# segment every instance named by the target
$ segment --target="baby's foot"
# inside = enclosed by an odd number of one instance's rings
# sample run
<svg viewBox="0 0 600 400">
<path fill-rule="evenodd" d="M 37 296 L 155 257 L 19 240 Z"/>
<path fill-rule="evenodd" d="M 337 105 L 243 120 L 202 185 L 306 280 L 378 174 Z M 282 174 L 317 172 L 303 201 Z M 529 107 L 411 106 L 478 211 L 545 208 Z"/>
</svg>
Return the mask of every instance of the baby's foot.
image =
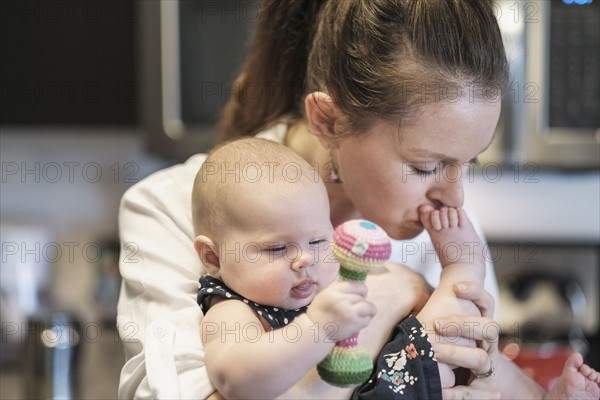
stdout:
<svg viewBox="0 0 600 400">
<path fill-rule="evenodd" d="M 484 246 L 481 240 L 470 221 L 462 209 L 443 207 L 438 210 L 433 210 L 427 207 L 420 207 L 419 212 L 420 220 L 424 227 L 428 232 L 430 236 L 440 260 L 442 267 L 455 263 L 485 265 L 484 252 Z"/>
<path fill-rule="evenodd" d="M 597 400 L 600 396 L 600 374 L 583 362 L 583 357 L 578 353 L 573 353 L 567 360 L 561 376 L 553 387 L 543 398 L 546 400 L 554 399 L 569 400 Z"/>
</svg>

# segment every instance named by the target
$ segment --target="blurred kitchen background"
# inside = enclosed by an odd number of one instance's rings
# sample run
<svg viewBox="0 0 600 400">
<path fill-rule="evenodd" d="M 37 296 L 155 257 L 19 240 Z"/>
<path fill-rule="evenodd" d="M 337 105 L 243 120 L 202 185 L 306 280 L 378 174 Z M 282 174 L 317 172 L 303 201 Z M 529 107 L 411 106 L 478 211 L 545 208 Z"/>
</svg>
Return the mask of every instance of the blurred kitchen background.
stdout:
<svg viewBox="0 0 600 400">
<path fill-rule="evenodd" d="M 2 169 L 1 198 L 1 285 L 0 398 L 5 399 L 46 398 L 115 399 L 119 374 L 124 358 L 120 341 L 114 325 L 119 285 L 118 260 L 132 250 L 119 245 L 117 218 L 119 200 L 124 191 L 147 175 L 213 146 L 217 112 L 233 90 L 233 80 L 259 12 L 259 1 L 130 1 L 28 1 L 0 2 L 0 154 Z M 510 57 L 512 81 L 503 98 L 504 107 L 495 142 L 465 180 L 468 203 L 477 211 L 489 242 L 489 256 L 495 263 L 501 291 L 499 320 L 503 329 L 503 350 L 546 387 L 560 372 L 564 358 L 573 348 L 583 352 L 594 367 L 599 368 L 600 171 L 600 0 L 506 1 L 494 3 Z M 248 96 L 269 95 L 258 91 Z"/>
</svg>

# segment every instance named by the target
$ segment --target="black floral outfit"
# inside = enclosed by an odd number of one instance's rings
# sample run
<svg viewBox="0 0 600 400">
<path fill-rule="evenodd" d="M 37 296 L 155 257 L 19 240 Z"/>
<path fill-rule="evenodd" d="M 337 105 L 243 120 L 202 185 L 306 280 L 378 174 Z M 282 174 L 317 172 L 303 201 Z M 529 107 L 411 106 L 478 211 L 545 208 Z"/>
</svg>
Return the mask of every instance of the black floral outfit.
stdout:
<svg viewBox="0 0 600 400">
<path fill-rule="evenodd" d="M 442 399 L 441 382 L 436 358 L 424 329 L 417 319 L 411 315 L 397 325 L 394 330 L 389 341 L 384 346 L 377 359 L 373 374 L 367 382 L 355 390 L 351 399 L 427 399 L 437 400 Z"/>
</svg>

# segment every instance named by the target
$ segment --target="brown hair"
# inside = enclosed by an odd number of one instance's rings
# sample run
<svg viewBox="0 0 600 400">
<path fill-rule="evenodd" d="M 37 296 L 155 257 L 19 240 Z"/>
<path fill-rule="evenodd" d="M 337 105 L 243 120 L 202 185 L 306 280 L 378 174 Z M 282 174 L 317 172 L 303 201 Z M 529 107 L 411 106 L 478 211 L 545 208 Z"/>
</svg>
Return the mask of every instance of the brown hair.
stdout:
<svg viewBox="0 0 600 400">
<path fill-rule="evenodd" d="M 293 121 L 302 117 L 304 95 L 316 90 L 327 91 L 348 119 L 348 132 L 357 132 L 365 128 L 376 118 L 396 121 L 409 115 L 423 102 L 443 100 L 444 95 L 468 88 L 475 91 L 471 95 L 497 100 L 508 81 L 508 66 L 500 32 L 490 0 L 331 0 L 327 1 L 297 0 L 285 1 L 267 0 L 262 9 L 252 49 L 238 81 L 238 89 L 225 108 L 220 127 L 220 139 L 253 135 L 286 117 Z M 261 95 L 250 98 L 243 94 L 252 85 Z"/>
</svg>

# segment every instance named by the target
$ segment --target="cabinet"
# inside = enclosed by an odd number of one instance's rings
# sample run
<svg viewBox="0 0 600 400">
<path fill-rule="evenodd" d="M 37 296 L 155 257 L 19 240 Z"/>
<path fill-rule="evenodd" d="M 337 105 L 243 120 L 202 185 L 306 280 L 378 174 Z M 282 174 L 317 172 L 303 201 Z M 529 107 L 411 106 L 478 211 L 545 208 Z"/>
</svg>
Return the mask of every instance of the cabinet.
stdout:
<svg viewBox="0 0 600 400">
<path fill-rule="evenodd" d="M 0 121 L 5 125 L 133 125 L 138 122 L 137 109 L 139 97 L 139 87 L 136 70 L 136 29 L 139 19 L 139 4 L 132 0 L 96 0 L 82 1 L 10 0 L 0 2 Z"/>
<path fill-rule="evenodd" d="M 241 1 L 222 0 L 210 1 L 184 0 L 140 1 L 140 12 L 141 96 L 140 120 L 148 140 L 148 148 L 154 153 L 173 158 L 182 159 L 198 152 L 209 150 L 215 143 L 219 113 L 235 89 L 233 82 L 239 72 L 252 37 L 252 29 L 260 14 L 260 2 L 255 0 Z"/>
</svg>

